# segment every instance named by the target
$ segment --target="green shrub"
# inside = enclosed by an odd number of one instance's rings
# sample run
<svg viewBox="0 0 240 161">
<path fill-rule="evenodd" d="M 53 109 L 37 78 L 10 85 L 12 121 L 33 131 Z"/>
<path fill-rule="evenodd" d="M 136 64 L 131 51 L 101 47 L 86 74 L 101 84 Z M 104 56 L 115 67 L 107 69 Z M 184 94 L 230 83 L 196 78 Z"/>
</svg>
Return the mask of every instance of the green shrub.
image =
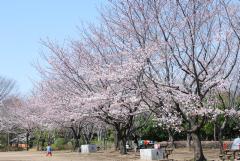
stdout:
<svg viewBox="0 0 240 161">
<path fill-rule="evenodd" d="M 65 149 L 65 145 L 66 143 L 64 138 L 57 138 L 54 142 L 54 144 L 52 144 L 52 149 L 55 150 L 64 150 Z"/>
</svg>

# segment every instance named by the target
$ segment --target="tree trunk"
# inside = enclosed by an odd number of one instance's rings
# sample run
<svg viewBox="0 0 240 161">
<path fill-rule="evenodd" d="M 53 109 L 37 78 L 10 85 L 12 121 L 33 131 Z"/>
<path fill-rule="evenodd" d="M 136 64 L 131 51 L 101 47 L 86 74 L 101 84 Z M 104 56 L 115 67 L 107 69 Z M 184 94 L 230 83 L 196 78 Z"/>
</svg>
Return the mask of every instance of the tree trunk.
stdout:
<svg viewBox="0 0 240 161">
<path fill-rule="evenodd" d="M 218 126 L 217 128 L 217 124 L 218 123 L 214 122 L 214 141 L 217 141 L 218 139 L 217 134 Z"/>
<path fill-rule="evenodd" d="M 77 132 L 73 127 L 69 128 L 72 130 L 74 139 L 75 140 L 74 149 L 74 150 L 78 150 L 80 153 L 80 148 L 79 150 L 80 146 L 79 142 L 80 138 L 80 133 L 81 131 L 79 127 L 78 131 L 79 130 L 77 134 Z"/>
<path fill-rule="evenodd" d="M 204 156 L 201 143 L 200 137 L 198 133 L 199 132 L 195 132 L 191 133 L 191 135 L 193 140 L 194 154 L 194 160 L 197 161 L 206 161 L 206 158 Z"/>
<path fill-rule="evenodd" d="M 138 140 L 138 136 L 136 135 L 132 137 L 134 138 L 134 149 L 135 153 L 136 153 L 139 147 Z"/>
<path fill-rule="evenodd" d="M 43 152 L 45 148 L 44 145 L 46 140 L 45 139 L 45 135 L 43 139 L 42 137 L 41 144 L 41 149 Z"/>
<path fill-rule="evenodd" d="M 169 135 L 169 139 L 170 145 L 172 148 L 175 148 L 174 139 L 172 135 Z"/>
<path fill-rule="evenodd" d="M 84 133 L 83 136 L 84 140 L 86 144 L 90 144 L 90 143 L 92 139 L 92 135 L 93 137 L 92 133 L 86 134 L 88 133 Z"/>
<path fill-rule="evenodd" d="M 173 148 L 175 148 L 174 142 L 174 138 L 173 133 L 170 129 L 166 130 L 168 131 L 168 138 L 169 136 L 168 141 L 170 142 L 170 146 Z"/>
<path fill-rule="evenodd" d="M 17 140 L 17 145 L 16 145 L 18 149 L 19 147 L 19 136 Z"/>
<path fill-rule="evenodd" d="M 220 149 L 220 153 L 222 154 L 224 149 L 223 148 L 223 139 L 222 141 L 223 130 L 224 130 L 228 119 L 226 118 L 225 117 L 224 121 L 219 129 L 218 136 L 219 143 Z"/>
<path fill-rule="evenodd" d="M 74 145 L 74 152 L 76 150 L 80 151 L 80 148 L 79 150 L 80 146 L 79 142 L 80 138 L 80 135 L 74 135 L 75 144 Z"/>
<path fill-rule="evenodd" d="M 88 136 L 84 135 L 84 140 L 85 144 L 90 144 L 90 140 L 89 140 Z"/>
<path fill-rule="evenodd" d="M 123 154 L 127 154 L 126 144 L 126 140 L 127 140 L 125 136 L 124 135 L 121 139 L 120 146 L 120 153 Z"/>
<path fill-rule="evenodd" d="M 97 134 L 98 136 L 98 141 L 101 141 L 102 139 L 102 129 L 98 130 Z"/>
<path fill-rule="evenodd" d="M 29 133 L 27 131 L 26 136 L 27 148 L 27 152 L 29 149 Z"/>
<path fill-rule="evenodd" d="M 50 144 L 52 143 L 52 140 L 50 134 L 48 132 L 47 140 L 48 138 L 47 143 Z"/>
<path fill-rule="evenodd" d="M 104 150 L 107 150 L 107 129 L 105 128 L 103 133 L 104 137 Z"/>
<path fill-rule="evenodd" d="M 39 151 L 40 137 L 37 141 L 37 151 Z"/>
<path fill-rule="evenodd" d="M 39 137 L 37 141 L 37 151 L 39 151 L 40 146 L 40 142 L 42 138 L 42 131 L 40 131 Z"/>
<path fill-rule="evenodd" d="M 191 149 L 191 134 L 189 133 L 187 133 L 187 139 L 186 146 L 190 151 Z"/>
<path fill-rule="evenodd" d="M 120 143 L 119 145 L 120 139 L 120 132 L 116 131 L 115 132 L 114 142 L 115 146 L 115 151 L 118 151 L 120 149 L 120 145 L 119 147 Z"/>
<path fill-rule="evenodd" d="M 9 133 L 8 131 L 7 136 L 7 151 L 9 151 L 10 140 Z"/>
<path fill-rule="evenodd" d="M 223 154 L 223 144 L 222 135 L 222 131 L 220 128 L 218 135 L 219 149 L 220 147 L 220 153 Z"/>
<path fill-rule="evenodd" d="M 79 140 L 79 138 L 75 137 L 74 140 L 75 140 L 74 149 L 75 150 L 80 147 Z"/>
</svg>

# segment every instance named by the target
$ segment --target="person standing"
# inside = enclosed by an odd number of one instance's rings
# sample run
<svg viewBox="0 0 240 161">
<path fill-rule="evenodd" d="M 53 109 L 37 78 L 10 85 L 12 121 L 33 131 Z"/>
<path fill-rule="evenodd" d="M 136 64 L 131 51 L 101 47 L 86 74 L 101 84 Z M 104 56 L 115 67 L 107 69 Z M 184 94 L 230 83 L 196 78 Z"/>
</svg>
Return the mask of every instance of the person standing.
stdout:
<svg viewBox="0 0 240 161">
<path fill-rule="evenodd" d="M 46 156 L 52 156 L 52 149 L 50 144 L 49 143 L 47 147 L 46 150 L 47 148 L 47 152 Z"/>
</svg>

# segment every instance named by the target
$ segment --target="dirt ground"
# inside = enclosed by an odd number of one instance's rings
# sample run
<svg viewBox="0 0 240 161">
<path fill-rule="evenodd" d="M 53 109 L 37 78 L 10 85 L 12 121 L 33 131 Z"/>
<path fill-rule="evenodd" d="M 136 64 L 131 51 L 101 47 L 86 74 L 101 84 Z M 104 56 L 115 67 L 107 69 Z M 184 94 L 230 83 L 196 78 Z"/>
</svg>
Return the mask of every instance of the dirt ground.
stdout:
<svg viewBox="0 0 240 161">
<path fill-rule="evenodd" d="M 179 148 L 181 149 L 176 149 L 174 150 L 172 156 L 171 154 L 169 158 L 171 158 L 177 161 L 184 161 L 189 160 L 193 158 L 193 150 L 190 151 L 186 148 Z M 212 161 L 212 160 L 216 161 L 220 160 L 219 157 L 219 149 L 205 149 L 204 152 L 204 154 L 207 160 Z"/>
<path fill-rule="evenodd" d="M 46 157 L 44 152 L 40 152 L 30 151 L 28 152 L 25 151 L 21 152 L 0 152 L 0 161 L 141 161 L 139 158 L 139 154 L 131 153 L 127 155 L 121 155 L 117 152 L 110 151 L 104 152 L 100 152 L 88 154 L 83 154 L 71 152 L 63 151 L 54 151 L 52 157 Z M 187 160 L 192 158 L 192 154 L 193 152 L 186 149 L 176 149 L 170 157 L 174 159 L 175 160 L 182 161 Z M 205 150 L 204 153 L 206 156 L 208 160 L 219 160 L 218 158 L 219 150 L 215 149 L 210 149 L 212 150 Z"/>
</svg>

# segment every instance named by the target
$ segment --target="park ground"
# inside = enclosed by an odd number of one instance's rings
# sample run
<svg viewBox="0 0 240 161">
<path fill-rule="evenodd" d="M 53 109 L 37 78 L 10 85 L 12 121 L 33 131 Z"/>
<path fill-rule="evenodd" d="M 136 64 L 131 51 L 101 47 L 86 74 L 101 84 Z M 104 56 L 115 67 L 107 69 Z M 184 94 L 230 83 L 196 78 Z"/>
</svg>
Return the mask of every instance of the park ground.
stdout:
<svg viewBox="0 0 240 161">
<path fill-rule="evenodd" d="M 111 151 L 100 152 L 88 154 L 83 154 L 75 152 L 61 151 L 54 151 L 52 157 L 46 157 L 44 152 L 28 151 L 22 151 L 20 152 L 1 152 L 0 155 L 0 161 L 141 161 L 139 158 L 139 154 L 131 153 L 131 152 L 127 155 L 121 155 L 117 152 Z M 175 160 L 181 161 L 188 160 L 192 158 L 193 158 L 192 152 L 187 149 L 176 149 L 172 155 L 169 157 L 174 159 Z M 219 153 L 219 149 L 206 149 L 208 150 L 204 150 L 204 154 L 205 154 L 208 160 L 219 160 L 218 157 Z"/>
</svg>

